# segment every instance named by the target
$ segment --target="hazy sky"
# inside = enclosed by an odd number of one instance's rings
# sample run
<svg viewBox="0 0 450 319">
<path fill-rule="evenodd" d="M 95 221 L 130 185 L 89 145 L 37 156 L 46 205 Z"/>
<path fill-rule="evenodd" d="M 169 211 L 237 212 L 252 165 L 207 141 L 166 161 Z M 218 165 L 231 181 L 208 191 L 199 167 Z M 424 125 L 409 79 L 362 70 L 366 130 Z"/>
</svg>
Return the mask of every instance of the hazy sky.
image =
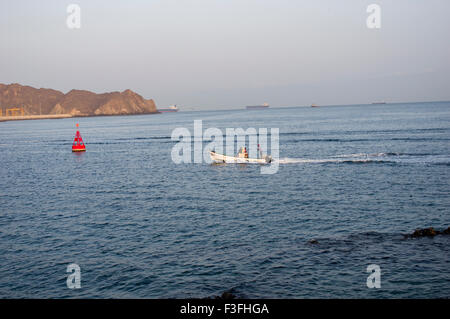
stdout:
<svg viewBox="0 0 450 319">
<path fill-rule="evenodd" d="M 368 103 L 383 100 L 390 102 L 440 100 L 450 100 L 450 0 L 344 0 L 179 0 L 103 1 L 99 0 L 1 1 L 0 3 L 0 83 L 17 83 L 39 87 L 53 88 L 66 92 L 73 88 L 99 92 L 120 91 L 130 88 L 146 98 L 153 98 L 159 107 L 176 104 L 189 109 L 235 107 L 268 102 L 273 106 L 282 106 Z M 381 29 L 370 29 L 366 27 L 367 6 L 373 2 L 381 6 Z M 81 29 L 69 29 L 66 24 L 67 5 L 77 3 L 81 9 Z"/>
</svg>

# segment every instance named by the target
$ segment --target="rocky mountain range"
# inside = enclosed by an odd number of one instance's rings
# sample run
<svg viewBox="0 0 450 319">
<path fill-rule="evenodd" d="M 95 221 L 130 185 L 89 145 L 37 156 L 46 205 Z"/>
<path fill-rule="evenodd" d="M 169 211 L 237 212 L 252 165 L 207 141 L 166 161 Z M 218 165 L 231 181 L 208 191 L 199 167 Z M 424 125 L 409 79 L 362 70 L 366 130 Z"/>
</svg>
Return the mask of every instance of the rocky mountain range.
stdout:
<svg viewBox="0 0 450 319">
<path fill-rule="evenodd" d="M 2 109 L 2 114 L 6 115 L 6 109 L 15 108 L 23 108 L 25 115 L 43 115 L 70 114 L 74 116 L 110 115 L 141 114 L 157 113 L 156 105 L 152 99 L 145 99 L 140 95 L 130 90 L 126 90 L 122 92 L 114 92 L 97 94 L 89 91 L 81 90 L 72 90 L 65 94 L 57 90 L 40 88 L 39 89 L 14 83 L 8 85 L 0 84 L 0 109 Z"/>
</svg>

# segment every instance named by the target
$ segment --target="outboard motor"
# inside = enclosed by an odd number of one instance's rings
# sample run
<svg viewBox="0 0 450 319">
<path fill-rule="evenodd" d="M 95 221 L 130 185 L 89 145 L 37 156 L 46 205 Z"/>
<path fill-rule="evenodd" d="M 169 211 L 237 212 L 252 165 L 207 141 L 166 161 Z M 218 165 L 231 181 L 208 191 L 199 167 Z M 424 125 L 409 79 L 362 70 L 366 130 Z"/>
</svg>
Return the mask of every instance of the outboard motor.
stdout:
<svg viewBox="0 0 450 319">
<path fill-rule="evenodd" d="M 267 154 L 264 158 L 266 162 L 267 163 L 271 163 L 272 161 L 272 156 L 268 155 Z"/>
</svg>

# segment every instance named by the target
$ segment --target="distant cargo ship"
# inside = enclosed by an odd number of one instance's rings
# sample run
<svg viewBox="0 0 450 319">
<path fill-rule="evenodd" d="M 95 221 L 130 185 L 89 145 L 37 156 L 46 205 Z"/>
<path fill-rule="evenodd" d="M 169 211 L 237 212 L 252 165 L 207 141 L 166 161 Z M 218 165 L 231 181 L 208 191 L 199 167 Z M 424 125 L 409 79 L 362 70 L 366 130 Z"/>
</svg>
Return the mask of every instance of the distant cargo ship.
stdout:
<svg viewBox="0 0 450 319">
<path fill-rule="evenodd" d="M 313 103 L 311 106 L 312 107 L 319 107 L 319 106 Z"/>
<path fill-rule="evenodd" d="M 170 106 L 167 108 L 158 109 L 159 112 L 177 112 L 179 110 L 176 105 L 172 105 L 174 106 Z"/>
<path fill-rule="evenodd" d="M 381 101 L 377 102 L 373 102 L 371 103 L 375 105 L 380 104 L 386 104 L 386 102 L 384 101 Z"/>
<path fill-rule="evenodd" d="M 265 103 L 262 105 L 246 106 L 246 109 L 265 109 L 269 107 L 269 104 L 267 103 Z"/>
</svg>

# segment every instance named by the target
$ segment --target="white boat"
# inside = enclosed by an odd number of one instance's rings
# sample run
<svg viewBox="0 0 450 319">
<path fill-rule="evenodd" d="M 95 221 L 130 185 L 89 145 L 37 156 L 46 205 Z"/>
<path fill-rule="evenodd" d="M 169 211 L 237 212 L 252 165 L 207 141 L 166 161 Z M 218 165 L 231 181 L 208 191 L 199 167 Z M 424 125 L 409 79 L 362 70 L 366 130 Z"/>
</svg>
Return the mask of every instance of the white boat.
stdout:
<svg viewBox="0 0 450 319">
<path fill-rule="evenodd" d="M 268 103 L 264 103 L 263 105 L 258 105 L 246 106 L 246 109 L 254 110 L 255 109 L 266 109 L 270 106 L 269 105 Z"/>
<path fill-rule="evenodd" d="M 169 108 L 163 108 L 157 110 L 160 112 L 177 112 L 179 110 L 177 106 L 176 105 L 172 105 L 172 106 L 167 107 Z"/>
<path fill-rule="evenodd" d="M 268 155 L 263 155 L 261 151 L 259 151 L 260 155 L 260 158 L 248 158 L 248 155 L 245 148 L 241 148 L 241 149 L 236 157 L 234 156 L 230 156 L 224 155 L 217 153 L 214 151 L 210 151 L 210 156 L 212 161 L 218 163 L 252 163 L 267 164 L 272 162 L 272 157 Z"/>
</svg>

